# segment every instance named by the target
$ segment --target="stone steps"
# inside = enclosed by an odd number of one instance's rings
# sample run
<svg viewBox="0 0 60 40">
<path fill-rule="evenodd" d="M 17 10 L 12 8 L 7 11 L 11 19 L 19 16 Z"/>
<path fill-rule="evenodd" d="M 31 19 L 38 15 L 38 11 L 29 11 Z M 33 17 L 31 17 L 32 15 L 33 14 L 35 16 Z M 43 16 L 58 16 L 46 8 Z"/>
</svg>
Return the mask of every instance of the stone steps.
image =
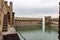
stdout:
<svg viewBox="0 0 60 40">
<path fill-rule="evenodd" d="M 2 32 L 6 32 L 8 27 L 8 15 L 6 14 L 4 14 L 3 25 L 3 27 Z"/>
</svg>

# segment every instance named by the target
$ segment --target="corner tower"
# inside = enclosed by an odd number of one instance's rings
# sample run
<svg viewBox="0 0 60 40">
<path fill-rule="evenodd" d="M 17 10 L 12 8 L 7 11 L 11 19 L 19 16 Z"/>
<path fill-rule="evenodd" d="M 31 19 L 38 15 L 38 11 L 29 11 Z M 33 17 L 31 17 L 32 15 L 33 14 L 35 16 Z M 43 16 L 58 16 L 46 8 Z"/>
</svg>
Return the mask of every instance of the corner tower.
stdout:
<svg viewBox="0 0 60 40">
<path fill-rule="evenodd" d="M 12 18 L 13 20 L 12 16 L 13 10 L 13 5 L 12 7 L 13 3 L 11 1 L 10 4 L 10 24 L 12 27 Z"/>
<path fill-rule="evenodd" d="M 2 9 L 4 4 L 4 0 L 0 0 L 0 9 Z"/>
</svg>

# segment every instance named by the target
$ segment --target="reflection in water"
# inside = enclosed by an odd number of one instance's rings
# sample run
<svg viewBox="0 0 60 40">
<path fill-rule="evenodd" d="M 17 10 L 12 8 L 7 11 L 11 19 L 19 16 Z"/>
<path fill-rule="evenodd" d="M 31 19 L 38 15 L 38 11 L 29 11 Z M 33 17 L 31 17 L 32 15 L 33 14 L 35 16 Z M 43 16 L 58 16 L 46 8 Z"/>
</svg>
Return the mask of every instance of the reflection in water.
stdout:
<svg viewBox="0 0 60 40">
<path fill-rule="evenodd" d="M 17 31 L 20 35 L 21 40 L 25 40 L 23 39 L 30 40 L 58 40 L 58 32 L 56 28 L 54 27 L 50 27 L 52 26 L 45 25 L 44 21 L 45 21 L 43 17 L 43 26 L 29 26 L 29 28 L 26 28 L 26 26 L 21 28 L 22 27 L 17 27 L 17 29 L 16 27 Z M 22 38 L 22 36 L 23 36 L 23 37 Z"/>
<path fill-rule="evenodd" d="M 52 28 L 51 30 L 51 28 L 53 27 L 49 26 L 46 26 L 45 28 L 45 32 L 51 33 Z"/>
<path fill-rule="evenodd" d="M 42 23 L 43 21 L 42 26 L 42 31 L 45 32 L 45 17 L 43 17 L 43 19 Z"/>
<path fill-rule="evenodd" d="M 18 36 L 19 34 L 20 40 L 26 40 L 19 31 L 18 33 L 17 31 Z"/>
</svg>

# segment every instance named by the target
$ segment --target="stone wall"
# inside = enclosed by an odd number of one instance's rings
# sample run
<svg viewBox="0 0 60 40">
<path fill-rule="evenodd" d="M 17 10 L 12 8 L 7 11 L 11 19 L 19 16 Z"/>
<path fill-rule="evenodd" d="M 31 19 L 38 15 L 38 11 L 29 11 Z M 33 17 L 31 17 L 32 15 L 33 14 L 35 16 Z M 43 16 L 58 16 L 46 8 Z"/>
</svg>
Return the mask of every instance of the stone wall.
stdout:
<svg viewBox="0 0 60 40">
<path fill-rule="evenodd" d="M 26 18 L 22 17 L 22 19 L 20 18 L 21 19 L 16 18 L 15 21 L 15 26 L 23 26 L 34 25 L 42 25 L 42 19 L 40 18 Z"/>
<path fill-rule="evenodd" d="M 45 19 L 45 24 L 47 25 L 54 26 L 58 27 L 59 23 L 59 18 L 51 18 L 50 16 L 46 16 Z"/>
<path fill-rule="evenodd" d="M 0 15 L 0 32 L 2 32 L 2 27 L 3 23 L 3 13 L 1 12 L 1 9 L 0 12 L 1 13 Z"/>
<path fill-rule="evenodd" d="M 59 18 L 51 18 L 51 26 L 56 26 L 58 29 L 59 23 Z"/>
<path fill-rule="evenodd" d="M 3 19 L 3 14 L 0 9 L 0 40 L 2 40 L 2 31 Z M 2 13 L 2 14 L 1 15 L 1 13 Z"/>
<path fill-rule="evenodd" d="M 50 25 L 51 23 L 51 16 L 45 16 L 45 24 Z"/>
<path fill-rule="evenodd" d="M 1 8 L 1 0 L 0 1 L 0 10 Z"/>
</svg>

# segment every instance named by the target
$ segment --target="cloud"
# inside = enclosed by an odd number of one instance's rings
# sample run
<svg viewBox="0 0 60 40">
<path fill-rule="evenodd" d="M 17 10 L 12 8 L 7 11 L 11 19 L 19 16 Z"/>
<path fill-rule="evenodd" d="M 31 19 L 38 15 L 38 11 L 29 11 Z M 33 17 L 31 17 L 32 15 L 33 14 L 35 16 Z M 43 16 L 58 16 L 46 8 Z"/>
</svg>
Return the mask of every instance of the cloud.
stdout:
<svg viewBox="0 0 60 40">
<path fill-rule="evenodd" d="M 29 17 L 38 18 L 36 17 L 41 18 L 45 16 L 51 16 L 52 16 L 53 19 L 54 17 L 57 18 L 59 17 L 59 14 L 55 13 L 54 15 L 52 12 L 52 15 L 51 14 L 47 15 L 49 14 L 44 14 L 44 16 L 41 12 L 41 14 L 37 14 L 31 15 L 33 14 L 27 15 L 26 14 L 24 15 L 20 14 L 22 15 L 18 14 L 14 15 L 17 17 Z"/>
<path fill-rule="evenodd" d="M 27 14 L 28 13 L 53 13 L 58 12 L 58 8 L 56 7 L 52 8 L 18 8 L 14 9 L 18 12 L 25 13 Z"/>
<path fill-rule="evenodd" d="M 30 17 L 28 16 L 33 17 L 38 17 L 48 15 L 52 15 L 56 16 L 57 15 L 58 17 L 58 11 L 59 7 L 58 9 L 59 1 L 57 0 L 7 0 L 9 1 L 13 1 L 13 8 L 16 14 L 14 15 L 17 16 L 26 16 Z"/>
<path fill-rule="evenodd" d="M 17 0 L 19 1 L 15 0 L 7 0 L 9 1 L 13 1 L 14 5 L 14 7 L 19 7 L 17 8 L 25 7 L 30 8 L 34 8 L 47 7 L 53 7 L 57 5 L 58 4 L 58 0 Z"/>
</svg>

